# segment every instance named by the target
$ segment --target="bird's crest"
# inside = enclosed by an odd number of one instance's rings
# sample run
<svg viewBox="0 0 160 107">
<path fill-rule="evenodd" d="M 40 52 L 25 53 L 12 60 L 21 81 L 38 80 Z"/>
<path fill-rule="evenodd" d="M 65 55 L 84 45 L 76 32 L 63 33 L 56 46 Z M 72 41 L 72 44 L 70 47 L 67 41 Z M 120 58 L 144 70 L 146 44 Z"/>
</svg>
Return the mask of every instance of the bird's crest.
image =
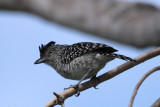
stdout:
<svg viewBox="0 0 160 107">
<path fill-rule="evenodd" d="M 45 45 L 41 44 L 41 46 L 39 46 L 40 56 L 44 56 L 43 55 L 46 51 L 47 49 L 53 45 L 55 45 L 55 43 L 56 42 L 53 41 L 49 42 L 49 43 Z"/>
</svg>

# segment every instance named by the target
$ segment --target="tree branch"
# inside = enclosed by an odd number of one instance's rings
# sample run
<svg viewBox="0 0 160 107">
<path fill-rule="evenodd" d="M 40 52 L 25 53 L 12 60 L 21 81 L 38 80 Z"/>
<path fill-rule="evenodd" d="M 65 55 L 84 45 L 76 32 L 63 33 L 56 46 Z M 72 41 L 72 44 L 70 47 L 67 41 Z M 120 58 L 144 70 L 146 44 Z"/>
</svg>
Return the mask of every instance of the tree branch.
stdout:
<svg viewBox="0 0 160 107">
<path fill-rule="evenodd" d="M 134 100 L 138 90 L 141 85 L 146 78 L 150 75 L 158 70 L 160 70 L 160 66 L 158 66 L 154 68 L 149 71 L 140 79 L 135 88 L 132 95 L 130 102 L 128 107 L 132 107 L 133 105 Z M 157 105 L 157 107 L 158 107 L 158 106 Z"/>
<path fill-rule="evenodd" d="M 127 62 L 113 69 L 108 72 L 104 73 L 104 74 L 99 76 L 98 78 L 100 82 L 101 83 L 116 76 L 117 75 L 135 66 L 147 60 L 156 56 L 160 55 L 160 47 L 158 48 L 157 48 L 141 55 L 135 58 L 135 60 L 138 62 Z M 79 90 L 82 91 L 83 91 L 96 85 L 97 85 L 97 82 L 91 80 L 79 85 Z M 64 100 L 68 98 L 69 97 L 70 97 L 76 93 L 75 89 L 73 88 L 71 88 L 59 94 Z M 55 97 L 44 107 L 52 107 L 58 104 L 57 97 Z"/>
<path fill-rule="evenodd" d="M 160 98 L 156 100 L 151 106 L 152 107 L 160 107 Z"/>
<path fill-rule="evenodd" d="M 113 40 L 131 45 L 139 47 L 143 47 L 150 46 L 154 45 L 159 46 L 160 42 L 160 20 L 159 22 L 160 16 L 160 10 L 155 7 L 151 5 L 142 3 L 135 3 L 122 1 L 110 0 L 0 0 L 0 9 L 7 10 L 18 10 L 33 13 L 53 22 L 54 22 L 70 27 L 86 32 L 105 38 Z"/>
</svg>

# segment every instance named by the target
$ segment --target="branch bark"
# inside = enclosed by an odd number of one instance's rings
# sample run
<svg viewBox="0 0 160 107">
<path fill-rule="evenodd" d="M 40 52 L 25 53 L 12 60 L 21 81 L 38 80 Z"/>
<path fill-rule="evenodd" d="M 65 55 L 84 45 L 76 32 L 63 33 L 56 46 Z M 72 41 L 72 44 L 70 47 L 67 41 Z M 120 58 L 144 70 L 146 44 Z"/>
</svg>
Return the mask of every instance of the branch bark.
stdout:
<svg viewBox="0 0 160 107">
<path fill-rule="evenodd" d="M 152 107 L 160 107 L 160 98 L 156 100 L 151 106 Z"/>
<path fill-rule="evenodd" d="M 145 79 L 150 75 L 158 70 L 160 70 L 160 66 L 158 66 L 154 68 L 149 71 L 140 79 L 135 88 L 132 95 L 130 102 L 128 107 L 132 107 L 133 105 L 134 100 L 139 88 Z M 157 101 L 158 101 L 158 100 L 157 99 Z M 154 107 L 154 106 L 153 105 L 153 107 Z M 156 107 L 156 106 L 155 105 L 155 107 Z M 157 105 L 157 107 L 158 107 L 158 106 Z"/>
<path fill-rule="evenodd" d="M 101 83 L 112 78 L 121 73 L 141 63 L 147 60 L 156 56 L 160 55 L 160 47 L 158 48 L 157 48 L 141 55 L 135 58 L 135 60 L 138 62 L 127 62 L 113 69 L 108 72 L 104 73 L 104 74 L 99 76 L 98 78 L 100 82 Z M 82 91 L 83 91 L 96 85 L 97 85 L 97 82 L 91 80 L 79 85 L 79 90 Z M 71 88 L 59 94 L 64 100 L 70 97 L 76 93 L 75 89 Z M 57 104 L 58 100 L 57 97 L 55 97 L 44 107 L 52 107 L 58 104 L 58 102 Z"/>
<path fill-rule="evenodd" d="M 70 27 L 86 32 L 105 38 L 113 40 L 131 45 L 139 47 L 143 47 L 155 45 L 155 46 L 159 46 L 160 42 L 160 20 L 159 22 L 160 16 L 160 10 L 155 7 L 151 5 L 141 3 L 137 3 L 125 2 L 113 0 L 0 0 L 0 9 L 7 10 L 18 10 L 27 12 L 35 14 L 41 16 L 41 17 L 54 22 Z"/>
</svg>

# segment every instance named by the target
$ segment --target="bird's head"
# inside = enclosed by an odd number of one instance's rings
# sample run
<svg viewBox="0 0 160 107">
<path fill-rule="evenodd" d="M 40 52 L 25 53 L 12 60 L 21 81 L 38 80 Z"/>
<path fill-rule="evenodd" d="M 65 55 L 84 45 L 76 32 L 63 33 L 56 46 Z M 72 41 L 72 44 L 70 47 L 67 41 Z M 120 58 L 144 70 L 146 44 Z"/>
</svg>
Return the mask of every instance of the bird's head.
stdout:
<svg viewBox="0 0 160 107">
<path fill-rule="evenodd" d="M 51 59 L 51 55 L 54 51 L 50 48 L 55 45 L 55 42 L 52 41 L 50 42 L 49 43 L 45 45 L 41 44 L 41 46 L 39 46 L 40 56 L 40 58 L 33 63 L 35 64 L 46 63 L 50 60 L 48 59 Z"/>
</svg>

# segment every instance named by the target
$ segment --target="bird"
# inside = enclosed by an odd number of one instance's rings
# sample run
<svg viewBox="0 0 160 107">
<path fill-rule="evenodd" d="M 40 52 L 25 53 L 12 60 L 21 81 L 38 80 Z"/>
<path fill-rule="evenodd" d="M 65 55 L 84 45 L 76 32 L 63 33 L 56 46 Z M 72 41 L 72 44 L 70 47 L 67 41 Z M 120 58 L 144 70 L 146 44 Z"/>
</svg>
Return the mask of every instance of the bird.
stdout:
<svg viewBox="0 0 160 107">
<path fill-rule="evenodd" d="M 122 55 L 114 53 L 118 51 L 118 50 L 108 45 L 101 43 L 85 42 L 81 42 L 70 45 L 63 44 L 65 45 L 56 44 L 56 42 L 52 41 L 45 45 L 41 44 L 41 46 L 39 46 L 40 58 L 33 63 L 36 64 L 44 63 L 50 66 L 59 74 L 66 79 L 76 80 L 80 81 L 77 84 L 73 85 L 72 85 L 68 88 L 75 88 L 77 91 L 76 97 L 77 96 L 81 95 L 80 94 L 78 86 L 84 80 L 91 78 L 96 78 L 97 73 L 109 62 L 117 58 L 127 61 L 135 61 L 135 60 L 129 57 Z"/>
</svg>

